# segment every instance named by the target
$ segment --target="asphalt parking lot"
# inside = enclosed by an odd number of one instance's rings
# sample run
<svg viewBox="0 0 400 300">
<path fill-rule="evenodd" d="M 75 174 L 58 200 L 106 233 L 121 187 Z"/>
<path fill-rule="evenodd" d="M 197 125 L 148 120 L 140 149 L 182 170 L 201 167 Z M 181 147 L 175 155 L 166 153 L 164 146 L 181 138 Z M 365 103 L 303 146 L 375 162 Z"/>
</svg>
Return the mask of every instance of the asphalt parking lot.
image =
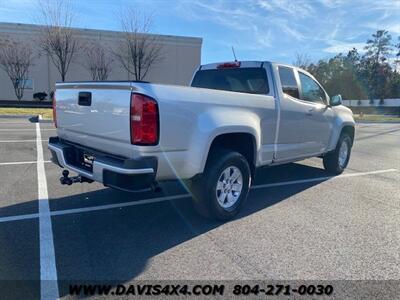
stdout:
<svg viewBox="0 0 400 300">
<path fill-rule="evenodd" d="M 40 279 L 48 280 L 50 296 L 57 292 L 60 297 L 68 295 L 68 283 L 72 281 L 107 280 L 125 284 L 137 279 L 200 280 L 242 279 L 371 280 L 400 279 L 400 124 L 357 124 L 356 139 L 349 166 L 344 174 L 333 178 L 322 169 L 322 161 L 317 158 L 282 166 L 260 170 L 244 211 L 234 221 L 222 223 L 205 220 L 197 215 L 183 189 L 177 182 L 166 183 L 162 193 L 150 192 L 131 194 L 115 191 L 96 183 L 65 186 L 59 184 L 61 169 L 49 162 L 50 154 L 47 148 L 47 138 L 56 134 L 51 123 L 32 123 L 25 119 L 0 118 L 0 281 L 7 283 L 1 293 L 18 298 L 42 298 Z"/>
</svg>

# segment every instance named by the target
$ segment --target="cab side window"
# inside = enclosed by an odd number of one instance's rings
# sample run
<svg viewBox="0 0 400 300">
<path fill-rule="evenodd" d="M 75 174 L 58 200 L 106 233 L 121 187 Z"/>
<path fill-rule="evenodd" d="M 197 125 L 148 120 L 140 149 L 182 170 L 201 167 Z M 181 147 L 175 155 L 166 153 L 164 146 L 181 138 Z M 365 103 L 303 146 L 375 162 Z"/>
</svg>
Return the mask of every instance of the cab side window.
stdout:
<svg viewBox="0 0 400 300">
<path fill-rule="evenodd" d="M 296 79 L 294 74 L 294 70 L 292 68 L 281 66 L 279 66 L 278 69 L 283 93 L 299 99 L 299 92 Z"/>
<path fill-rule="evenodd" d="M 325 93 L 321 88 L 316 81 L 307 75 L 299 71 L 299 75 L 302 93 L 301 94 L 301 99 L 307 101 L 318 103 L 326 103 L 326 97 Z"/>
</svg>

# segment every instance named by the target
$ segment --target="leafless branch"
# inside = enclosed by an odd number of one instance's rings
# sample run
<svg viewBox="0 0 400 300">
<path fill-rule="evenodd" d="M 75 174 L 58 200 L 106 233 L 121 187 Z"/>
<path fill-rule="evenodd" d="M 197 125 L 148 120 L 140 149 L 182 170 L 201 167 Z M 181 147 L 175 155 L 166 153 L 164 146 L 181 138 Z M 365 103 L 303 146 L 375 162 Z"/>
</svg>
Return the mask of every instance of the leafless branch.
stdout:
<svg viewBox="0 0 400 300">
<path fill-rule="evenodd" d="M 143 15 L 137 12 L 130 6 L 121 17 L 121 22 L 123 34 L 123 39 L 115 50 L 114 54 L 117 60 L 129 74 L 133 75 L 134 79 L 139 81 L 144 79 L 153 65 L 162 59 L 162 48 L 155 35 L 150 34 L 152 22 L 152 17 Z"/>
<path fill-rule="evenodd" d="M 2 39 L 4 40 L 0 40 L 0 67 L 5 71 L 12 82 L 15 93 L 18 100 L 20 100 L 23 96 L 26 85 L 29 70 L 32 65 L 34 57 L 33 54 L 33 49 L 25 43 L 21 41 L 6 39 Z"/>
<path fill-rule="evenodd" d="M 98 81 L 102 81 L 107 80 L 112 70 L 112 66 L 113 60 L 108 54 L 105 48 L 98 42 L 91 42 L 84 47 L 85 51 L 85 60 L 83 65 L 89 72 L 91 74 L 92 80 Z"/>
<path fill-rule="evenodd" d="M 307 69 L 310 65 L 311 63 L 311 59 L 308 54 L 303 54 L 297 53 L 296 55 L 296 59 L 293 64 L 298 67 L 303 69 Z"/>
<path fill-rule="evenodd" d="M 70 0 L 39 0 L 40 10 L 42 21 L 45 25 L 41 33 L 40 44 L 41 49 L 48 55 L 60 74 L 62 81 L 65 81 L 67 72 L 75 54 L 78 50 L 79 43 L 74 31 L 71 27 L 74 17 Z"/>
</svg>

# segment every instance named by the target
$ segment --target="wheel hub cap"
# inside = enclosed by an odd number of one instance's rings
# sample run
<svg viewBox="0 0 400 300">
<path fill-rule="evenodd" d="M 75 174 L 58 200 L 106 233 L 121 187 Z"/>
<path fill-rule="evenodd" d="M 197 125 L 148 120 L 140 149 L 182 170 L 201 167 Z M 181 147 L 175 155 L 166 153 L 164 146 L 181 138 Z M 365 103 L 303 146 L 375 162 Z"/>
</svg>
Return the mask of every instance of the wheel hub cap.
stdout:
<svg viewBox="0 0 400 300">
<path fill-rule="evenodd" d="M 216 195 L 218 202 L 220 206 L 226 209 L 232 207 L 238 200 L 241 194 L 243 186 L 243 176 L 241 172 L 236 166 L 231 166 L 222 171 L 217 183 L 216 191 Z"/>
</svg>

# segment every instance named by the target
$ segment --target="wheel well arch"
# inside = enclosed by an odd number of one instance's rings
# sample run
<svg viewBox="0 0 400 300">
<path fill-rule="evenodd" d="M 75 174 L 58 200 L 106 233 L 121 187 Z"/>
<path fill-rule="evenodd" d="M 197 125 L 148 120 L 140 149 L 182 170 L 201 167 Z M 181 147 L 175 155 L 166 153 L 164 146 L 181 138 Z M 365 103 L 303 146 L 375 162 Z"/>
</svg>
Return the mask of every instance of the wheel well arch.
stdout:
<svg viewBox="0 0 400 300">
<path fill-rule="evenodd" d="M 251 170 L 252 176 L 256 175 L 255 174 L 257 152 L 256 139 L 253 134 L 249 133 L 237 132 L 239 133 L 227 133 L 221 134 L 215 137 L 212 142 L 209 149 L 207 158 L 206 165 L 211 155 L 221 148 L 236 151 L 244 156 L 248 162 Z"/>
<path fill-rule="evenodd" d="M 342 133 L 347 133 L 350 137 L 353 145 L 354 141 L 355 131 L 355 127 L 351 125 L 344 125 L 342 129 L 340 135 L 344 134 Z"/>
</svg>

